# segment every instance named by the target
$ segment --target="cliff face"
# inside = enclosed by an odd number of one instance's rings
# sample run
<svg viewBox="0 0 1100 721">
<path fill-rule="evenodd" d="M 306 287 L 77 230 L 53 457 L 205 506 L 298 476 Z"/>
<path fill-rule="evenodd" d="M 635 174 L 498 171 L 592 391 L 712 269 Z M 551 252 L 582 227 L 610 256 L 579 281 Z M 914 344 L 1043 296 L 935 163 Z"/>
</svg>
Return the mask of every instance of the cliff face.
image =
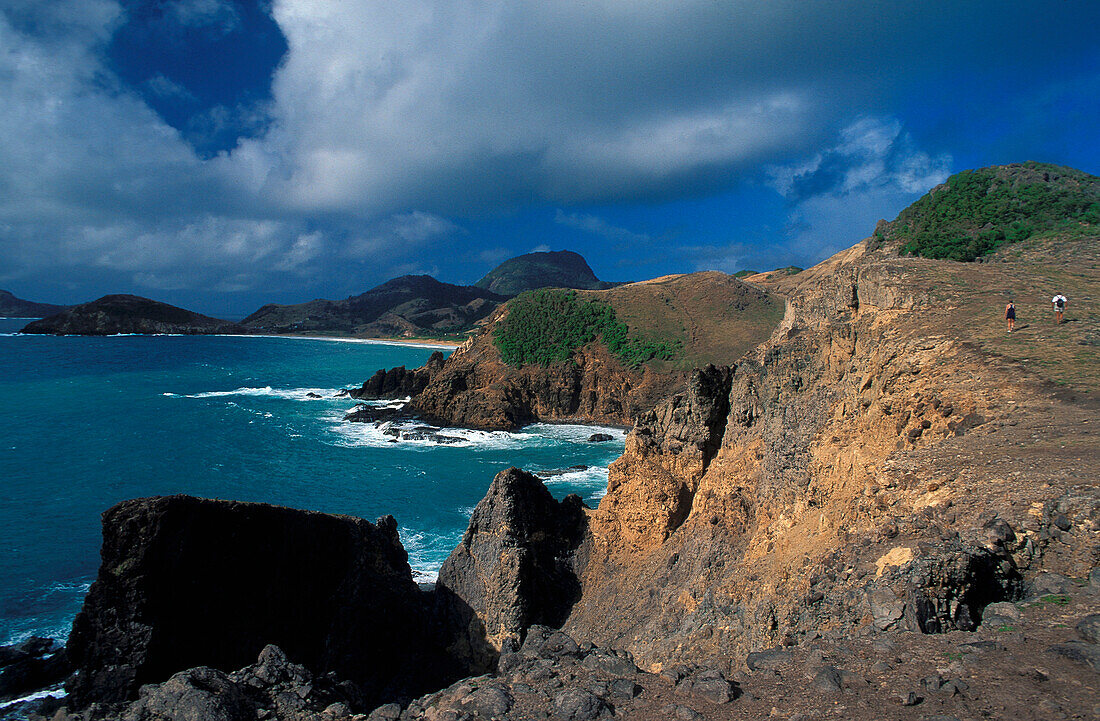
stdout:
<svg viewBox="0 0 1100 721">
<path fill-rule="evenodd" d="M 667 400 L 641 419 L 621 459 L 612 466 L 607 496 L 590 516 L 581 596 L 564 628 L 578 637 L 629 650 L 651 667 L 689 660 L 736 665 L 746 652 L 831 634 L 837 637 L 896 627 L 928 632 L 975 628 L 987 603 L 1020 595 L 1024 576 L 1041 567 L 1084 576 L 1100 557 L 1095 531 L 1100 528 L 1099 457 L 1087 407 L 1059 399 L 1041 379 L 968 343 L 970 320 L 942 302 L 945 282 L 974 285 L 975 267 L 901 258 L 860 245 L 804 273 L 779 279 L 773 287 L 788 298 L 787 316 L 769 341 L 732 367 L 697 370 L 685 391 Z M 1068 532 L 1054 534 L 1050 518 L 1065 509 Z"/>
<path fill-rule="evenodd" d="M 451 356 L 410 405 L 410 410 L 443 424 L 489 429 L 510 429 L 536 421 L 567 421 L 630 426 L 658 403 L 683 388 L 693 367 L 732 361 L 767 338 L 783 316 L 782 302 L 771 294 L 720 272 L 701 272 L 629 284 L 603 291 L 581 291 L 576 294 L 578 304 L 592 302 L 609 305 L 632 337 L 642 341 L 658 341 L 675 349 L 668 360 L 651 360 L 636 367 L 628 367 L 598 339 L 574 351 L 570 359 L 545 366 L 534 364 L 515 367 L 503 363 L 493 335 L 514 304 L 507 304 L 493 316 L 479 334 Z"/>
<path fill-rule="evenodd" d="M 68 683 L 72 702 L 77 709 L 94 702 L 118 703 L 132 699 L 142 684 L 163 681 L 176 672 L 201 664 L 230 672 L 253 661 L 267 644 L 278 644 L 294 662 L 305 664 L 315 673 L 333 672 L 355 685 L 357 696 L 366 703 L 429 689 L 421 684 L 445 675 L 431 649 L 439 647 L 425 618 L 432 605 L 415 586 L 392 516 L 373 524 L 357 518 L 314 513 L 273 506 L 172 496 L 122 502 L 103 514 L 102 566 L 69 637 L 68 652 L 79 673 Z"/>
<path fill-rule="evenodd" d="M 681 381 L 683 374 L 660 374 L 648 368 L 641 370 L 627 369 L 601 345 L 593 344 L 581 350 L 570 360 L 545 368 L 540 366 L 510 367 L 503 363 L 489 333 L 484 332 L 454 353 L 410 404 L 410 411 L 439 424 L 484 429 L 514 429 L 529 423 L 548 420 L 619 425 L 630 425 L 634 418 L 665 395 L 669 386 Z"/>
</svg>

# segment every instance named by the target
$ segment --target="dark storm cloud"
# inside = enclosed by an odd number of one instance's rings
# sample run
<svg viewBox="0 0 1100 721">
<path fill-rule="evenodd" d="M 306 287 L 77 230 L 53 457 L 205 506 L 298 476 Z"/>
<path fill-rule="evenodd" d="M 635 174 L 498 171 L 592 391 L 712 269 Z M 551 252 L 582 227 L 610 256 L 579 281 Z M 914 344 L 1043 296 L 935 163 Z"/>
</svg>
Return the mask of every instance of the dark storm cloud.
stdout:
<svg viewBox="0 0 1100 721">
<path fill-rule="evenodd" d="M 1095 4 L 1000 2 L 649 2 L 402 2 L 283 0 L 270 5 L 282 55 L 253 70 L 256 103 L 215 98 L 217 87 L 143 68 L 137 56 L 109 55 L 133 17 L 112 0 L 3 1 L 0 19 L 0 134 L 0 226 L 5 250 L 0 279 L 28 277 L 64 268 L 83 273 L 129 274 L 138 285 L 236 289 L 292 284 L 364 253 L 415 266 L 425 246 L 403 234 L 411 222 L 461 241 L 463 223 L 540 204 L 561 208 L 558 225 L 598 227 L 577 205 L 662 203 L 728 191 L 746 178 L 768 176 L 810 227 L 838 214 L 828 203 L 842 197 L 857 207 L 875 208 L 943 175 L 956 134 L 944 133 L 935 149 L 921 149 L 896 118 L 917 108 L 923 118 L 948 117 L 978 89 L 1027 69 L 1028 93 L 1036 97 L 1059 67 L 1093 74 L 1095 23 Z M 160 4 L 156 22 L 174 27 L 178 37 L 233 38 L 260 11 L 223 0 L 179 0 Z M 868 143 L 888 135 L 885 151 Z"/>
</svg>

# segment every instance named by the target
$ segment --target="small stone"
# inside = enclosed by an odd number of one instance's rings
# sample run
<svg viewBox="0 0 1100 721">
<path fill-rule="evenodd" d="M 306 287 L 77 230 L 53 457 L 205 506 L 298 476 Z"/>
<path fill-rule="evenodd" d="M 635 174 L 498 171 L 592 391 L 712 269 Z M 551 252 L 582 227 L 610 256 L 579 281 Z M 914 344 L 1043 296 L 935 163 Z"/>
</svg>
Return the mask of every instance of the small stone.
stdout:
<svg viewBox="0 0 1100 721">
<path fill-rule="evenodd" d="M 824 666 L 817 670 L 812 681 L 812 686 L 819 690 L 829 692 L 837 692 L 843 690 L 843 680 L 839 670 L 830 666 Z"/>
<path fill-rule="evenodd" d="M 373 710 L 368 717 L 368 721 L 396 721 L 401 716 L 401 706 L 395 703 L 388 703 Z"/>
<path fill-rule="evenodd" d="M 1079 641 L 1071 641 L 1066 643 L 1057 644 L 1049 648 L 1049 651 L 1089 666 L 1094 671 L 1100 673 L 1100 645 Z"/>
<path fill-rule="evenodd" d="M 1071 521 L 1063 514 L 1058 514 L 1052 518 L 1052 523 L 1059 529 L 1063 531 L 1069 531 L 1072 527 Z"/>
<path fill-rule="evenodd" d="M 870 669 L 872 672 L 881 674 L 890 671 L 893 667 L 890 663 L 883 661 L 877 661 L 871 665 Z"/>
<path fill-rule="evenodd" d="M 1081 619 L 1076 625 L 1076 630 L 1083 639 L 1092 643 L 1100 643 L 1100 614 L 1091 614 Z"/>
<path fill-rule="evenodd" d="M 611 709 L 602 699 L 583 689 L 573 687 L 564 690 L 555 697 L 553 704 L 553 718 L 565 721 L 588 721 L 610 714 Z"/>
<path fill-rule="evenodd" d="M 772 670 L 791 661 L 792 655 L 790 651 L 779 649 L 771 649 L 763 651 L 750 653 L 746 659 L 746 664 L 751 671 L 768 670 Z"/>
<path fill-rule="evenodd" d="M 911 691 L 899 697 L 903 706 L 914 706 L 920 704 L 924 699 L 915 692 Z"/>
<path fill-rule="evenodd" d="M 683 721 L 699 721 L 704 718 L 702 715 L 689 707 L 675 704 L 668 704 L 660 709 L 661 716 L 668 719 L 680 719 Z"/>
</svg>

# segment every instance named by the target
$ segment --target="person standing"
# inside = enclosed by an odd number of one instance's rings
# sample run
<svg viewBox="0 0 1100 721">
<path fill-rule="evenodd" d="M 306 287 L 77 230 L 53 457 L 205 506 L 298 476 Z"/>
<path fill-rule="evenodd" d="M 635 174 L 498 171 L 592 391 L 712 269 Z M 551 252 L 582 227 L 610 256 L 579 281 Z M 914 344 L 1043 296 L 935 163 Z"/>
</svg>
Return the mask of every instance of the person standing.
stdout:
<svg viewBox="0 0 1100 721">
<path fill-rule="evenodd" d="M 1005 317 L 1007 324 L 1007 332 L 1011 333 L 1014 329 L 1016 314 L 1014 303 L 1010 301 L 1007 306 L 1005 312 Z"/>
<path fill-rule="evenodd" d="M 1056 324 L 1060 324 L 1064 322 L 1064 312 L 1068 302 L 1067 298 L 1061 294 L 1053 296 L 1052 301 L 1053 309 L 1055 313 Z"/>
</svg>

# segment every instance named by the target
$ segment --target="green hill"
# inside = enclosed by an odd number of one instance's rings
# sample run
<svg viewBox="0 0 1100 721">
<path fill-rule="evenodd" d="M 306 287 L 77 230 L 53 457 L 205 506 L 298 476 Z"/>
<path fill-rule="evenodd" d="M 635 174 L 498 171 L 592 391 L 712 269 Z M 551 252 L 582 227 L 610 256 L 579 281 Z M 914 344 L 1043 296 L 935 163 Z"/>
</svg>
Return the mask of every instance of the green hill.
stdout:
<svg viewBox="0 0 1100 721">
<path fill-rule="evenodd" d="M 577 349 L 598 340 L 629 369 L 647 365 L 657 370 L 686 370 L 711 363 L 728 365 L 764 339 L 782 319 L 784 308 L 782 301 L 721 272 L 711 271 L 684 275 L 668 276 L 600 291 L 576 291 L 561 289 L 543 289 L 525 293 L 508 302 L 506 315 L 494 328 L 494 340 L 504 362 L 512 366 L 547 365 L 569 359 Z"/>
<path fill-rule="evenodd" d="M 1033 162 L 964 171 L 956 174 L 901 212 L 896 220 L 877 229 L 874 238 L 880 244 L 895 246 L 901 254 L 961 261 L 972 261 L 1006 244 L 1050 234 L 1100 235 L 1100 178 L 1072 168 Z"/>
<path fill-rule="evenodd" d="M 526 291 L 549 287 L 594 290 L 611 288 L 618 284 L 600 281 L 582 256 L 570 251 L 533 252 L 507 260 L 478 281 L 474 286 L 505 296 L 514 296 Z"/>
</svg>

